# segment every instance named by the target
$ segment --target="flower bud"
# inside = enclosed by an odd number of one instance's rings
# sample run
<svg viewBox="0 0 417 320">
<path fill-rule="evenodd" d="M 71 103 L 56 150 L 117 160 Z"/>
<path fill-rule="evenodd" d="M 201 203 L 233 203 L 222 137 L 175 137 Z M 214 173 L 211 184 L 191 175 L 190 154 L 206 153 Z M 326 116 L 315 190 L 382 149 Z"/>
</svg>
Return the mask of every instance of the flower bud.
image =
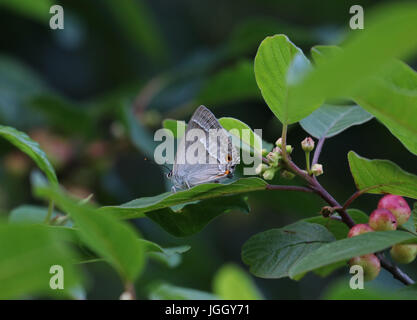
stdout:
<svg viewBox="0 0 417 320">
<path fill-rule="evenodd" d="M 289 154 L 291 154 L 293 150 L 293 149 L 291 145 L 287 145 L 286 148 L 286 152 Z"/>
<path fill-rule="evenodd" d="M 295 176 L 292 172 L 285 170 L 284 169 L 281 173 L 281 176 L 285 179 L 286 179 L 290 180 L 294 178 Z"/>
<path fill-rule="evenodd" d="M 393 260 L 399 263 L 406 264 L 410 263 L 416 258 L 417 254 L 417 244 L 396 244 L 391 248 L 390 253 Z"/>
<path fill-rule="evenodd" d="M 375 231 L 367 224 L 357 224 L 351 228 L 348 234 L 348 236 L 349 238 L 360 235 L 361 234 Z"/>
<path fill-rule="evenodd" d="M 269 166 L 265 164 L 261 163 L 262 164 L 259 164 L 255 170 L 255 173 L 258 175 L 262 174 L 265 170 L 269 168 Z"/>
<path fill-rule="evenodd" d="M 369 226 L 373 229 L 377 231 L 383 231 L 396 230 L 397 228 L 397 221 L 395 217 L 389 210 L 381 208 L 382 209 L 377 209 L 372 212 L 369 218 Z"/>
<path fill-rule="evenodd" d="M 281 137 L 275 142 L 276 146 L 278 146 L 280 148 L 282 148 L 282 138 Z"/>
<path fill-rule="evenodd" d="M 275 173 L 275 169 L 271 168 L 268 168 L 263 174 L 263 178 L 266 180 L 272 180 L 274 177 Z"/>
<path fill-rule="evenodd" d="M 313 139 L 310 137 L 306 137 L 301 143 L 302 149 L 306 152 L 311 152 L 314 148 L 315 144 Z"/>
<path fill-rule="evenodd" d="M 268 153 L 268 150 L 263 148 L 261 152 L 262 154 L 262 156 L 266 157 Z"/>
<path fill-rule="evenodd" d="M 369 254 L 358 257 L 354 257 L 351 259 L 349 261 L 350 266 L 357 265 L 361 266 L 363 268 L 364 274 L 364 280 L 366 281 L 370 281 L 374 279 L 378 276 L 379 273 L 381 268 L 379 259 L 373 254 Z"/>
<path fill-rule="evenodd" d="M 311 167 L 311 171 L 315 176 L 319 176 L 323 174 L 323 168 L 321 164 L 315 164 Z"/>
<path fill-rule="evenodd" d="M 398 225 L 399 226 L 407 222 L 411 215 L 411 210 L 404 198 L 400 196 L 394 195 L 389 194 L 380 199 L 379 203 L 378 204 L 378 208 L 383 208 L 389 210 L 396 217 Z"/>
<path fill-rule="evenodd" d="M 281 157 L 280 156 L 277 152 L 271 151 L 273 152 L 269 152 L 266 158 L 271 162 L 271 165 L 276 166 L 278 165 L 278 162 Z"/>
</svg>

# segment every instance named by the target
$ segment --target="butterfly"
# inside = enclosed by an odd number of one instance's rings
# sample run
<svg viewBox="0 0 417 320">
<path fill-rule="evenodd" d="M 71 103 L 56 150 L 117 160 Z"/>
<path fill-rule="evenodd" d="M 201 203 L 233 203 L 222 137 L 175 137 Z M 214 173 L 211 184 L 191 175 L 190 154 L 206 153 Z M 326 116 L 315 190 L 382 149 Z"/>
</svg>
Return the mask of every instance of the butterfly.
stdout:
<svg viewBox="0 0 417 320">
<path fill-rule="evenodd" d="M 174 192 L 178 189 L 189 189 L 193 186 L 209 182 L 218 182 L 223 179 L 228 178 L 232 178 L 236 166 L 240 161 L 239 152 L 232 143 L 232 139 L 229 133 L 221 126 L 219 122 L 210 110 L 201 104 L 194 113 L 189 122 L 185 131 L 184 135 L 179 143 L 172 170 L 166 176 L 173 181 L 172 191 Z M 196 157 L 198 161 L 190 161 L 189 155 L 195 156 L 194 150 L 204 151 L 198 153 Z M 190 134 L 196 132 L 196 128 L 200 134 L 193 140 L 189 139 Z M 217 134 L 216 141 L 212 138 L 213 132 Z"/>
</svg>

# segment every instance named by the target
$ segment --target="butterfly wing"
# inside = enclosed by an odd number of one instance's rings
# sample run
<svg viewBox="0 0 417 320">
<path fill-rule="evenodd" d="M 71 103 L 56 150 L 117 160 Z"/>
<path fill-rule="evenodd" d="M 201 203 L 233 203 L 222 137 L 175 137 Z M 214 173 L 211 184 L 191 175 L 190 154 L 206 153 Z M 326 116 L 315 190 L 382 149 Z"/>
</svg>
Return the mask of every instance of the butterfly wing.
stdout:
<svg viewBox="0 0 417 320">
<path fill-rule="evenodd" d="M 185 133 L 180 142 L 174 164 L 173 169 L 173 174 L 176 181 L 183 185 L 191 186 L 211 181 L 215 181 L 227 176 L 231 171 L 230 167 L 234 167 L 235 164 L 239 163 L 239 153 L 233 145 L 232 140 L 229 134 L 220 124 L 210 110 L 201 105 L 195 112 L 188 123 Z M 187 163 L 186 157 L 186 153 L 191 144 L 196 144 L 206 151 L 198 157 L 204 157 L 204 163 L 191 164 Z M 193 129 L 198 129 L 205 133 L 198 141 L 188 141 L 186 138 L 188 132 Z M 210 132 L 216 132 L 217 135 L 216 140 L 210 138 Z"/>
</svg>

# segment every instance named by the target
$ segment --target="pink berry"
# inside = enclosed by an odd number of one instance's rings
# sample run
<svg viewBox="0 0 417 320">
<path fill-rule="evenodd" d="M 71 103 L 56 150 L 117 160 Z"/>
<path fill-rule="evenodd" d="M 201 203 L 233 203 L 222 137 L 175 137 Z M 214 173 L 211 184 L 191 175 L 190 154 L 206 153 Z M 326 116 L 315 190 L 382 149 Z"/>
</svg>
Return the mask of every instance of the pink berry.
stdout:
<svg viewBox="0 0 417 320">
<path fill-rule="evenodd" d="M 369 221 L 369 226 L 376 231 L 383 231 L 396 230 L 397 226 L 397 221 L 395 217 L 389 210 L 381 208 L 382 209 L 378 209 L 374 210 L 370 216 Z"/>
<path fill-rule="evenodd" d="M 375 231 L 367 224 L 358 224 L 354 226 L 349 230 L 348 236 L 349 238 L 355 236 L 365 233 Z"/>
<path fill-rule="evenodd" d="M 369 254 L 358 257 L 354 257 L 351 259 L 349 261 L 350 266 L 357 265 L 361 266 L 363 268 L 364 274 L 364 280 L 366 281 L 370 281 L 374 279 L 378 276 L 379 273 L 381 268 L 379 259 L 373 254 Z"/>
<path fill-rule="evenodd" d="M 399 226 L 407 222 L 411 215 L 411 210 L 408 204 L 404 198 L 400 196 L 394 195 L 389 194 L 380 199 L 378 204 L 378 208 L 383 208 L 388 210 L 392 212 L 392 214 L 396 217 L 398 225 Z"/>
</svg>

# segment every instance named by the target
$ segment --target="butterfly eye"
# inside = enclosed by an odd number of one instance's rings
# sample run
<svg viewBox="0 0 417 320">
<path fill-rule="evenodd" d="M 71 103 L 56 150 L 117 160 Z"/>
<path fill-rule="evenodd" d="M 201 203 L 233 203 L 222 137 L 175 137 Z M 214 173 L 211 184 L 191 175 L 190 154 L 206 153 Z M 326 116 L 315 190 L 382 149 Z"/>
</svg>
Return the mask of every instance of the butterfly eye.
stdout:
<svg viewBox="0 0 417 320">
<path fill-rule="evenodd" d="M 171 171 L 167 173 L 167 178 L 171 178 L 172 176 L 172 171 Z"/>
</svg>

